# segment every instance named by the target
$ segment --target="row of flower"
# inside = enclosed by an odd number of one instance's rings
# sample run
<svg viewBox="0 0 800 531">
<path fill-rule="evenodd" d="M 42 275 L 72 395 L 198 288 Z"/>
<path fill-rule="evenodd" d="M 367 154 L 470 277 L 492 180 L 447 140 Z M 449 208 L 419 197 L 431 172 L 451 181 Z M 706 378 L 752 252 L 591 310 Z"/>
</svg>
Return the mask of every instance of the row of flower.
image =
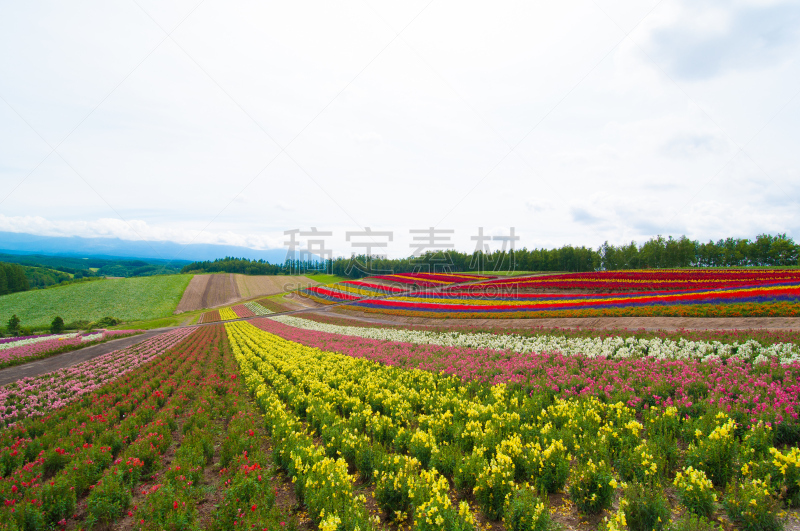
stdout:
<svg viewBox="0 0 800 531">
<path fill-rule="evenodd" d="M 705 517 L 715 517 L 715 500 L 720 499 L 729 519 L 742 529 L 754 529 L 760 524 L 777 525 L 777 503 L 796 504 L 800 499 L 800 451 L 775 448 L 775 431 L 764 422 L 748 427 L 718 408 L 685 417 L 676 406 L 649 407 L 637 421 L 637 410 L 620 403 L 604 403 L 594 396 L 564 398 L 500 384 L 492 386 L 468 385 L 451 376 L 412 369 L 403 369 L 305 346 L 261 330 L 248 323 L 230 323 L 225 326 L 247 384 L 265 414 L 284 468 L 293 478 L 321 529 L 369 529 L 362 501 L 353 495 L 348 469 L 357 471 L 363 480 L 374 484 L 374 498 L 389 520 L 410 520 L 414 529 L 475 529 L 475 511 L 467 502 L 453 503 L 454 497 L 472 497 L 485 520 L 503 519 L 507 529 L 548 529 L 546 503 L 554 503 L 564 491 L 583 515 L 607 512 L 618 499 L 618 512 L 607 514 L 606 528 L 661 529 L 682 510 L 665 493 L 675 493 L 681 508 Z M 312 431 L 306 434 L 294 414 Z M 310 443 L 317 436 L 324 450 Z"/>
<path fill-rule="evenodd" d="M 51 334 L 34 336 L 30 336 L 22 338 L 4 338 L 2 344 L 0 344 L 0 353 L 5 350 L 14 349 L 19 347 L 33 345 L 38 343 L 56 340 L 63 341 L 77 338 L 82 342 L 91 342 L 103 338 L 109 339 L 142 332 L 141 330 L 102 330 L 98 332 L 78 332 L 62 334 Z"/>
<path fill-rule="evenodd" d="M 71 339 L 83 335 L 79 332 L 73 332 L 75 333 L 59 334 L 51 334 L 20 337 L 12 337 L 0 339 L 0 351 L 21 346 L 32 345 L 44 341 L 49 341 L 55 339 Z"/>
<path fill-rule="evenodd" d="M 103 386 L 108 382 L 125 374 L 159 356 L 167 349 L 173 347 L 191 333 L 195 328 L 180 328 L 145 340 L 139 343 L 57 371 L 38 376 L 23 378 L 0 389 L 0 426 L 4 426 L 20 419 L 45 415 L 52 410 L 62 407 Z"/>
<path fill-rule="evenodd" d="M 490 317 L 524 318 L 533 317 L 655 316 L 800 316 L 800 270 L 763 270 L 683 270 L 621 271 L 521 277 L 510 279 L 492 279 L 460 286 L 472 275 L 420 274 L 387 275 L 372 277 L 364 281 L 346 281 L 332 285 L 309 287 L 304 293 L 320 303 L 345 302 L 364 311 L 414 316 L 471 318 Z M 559 290 L 584 290 L 616 293 L 559 293 Z"/>
<path fill-rule="evenodd" d="M 257 302 L 249 302 L 244 304 L 244 306 L 251 311 L 253 315 L 266 315 L 274 312 L 266 308 Z"/>
<path fill-rule="evenodd" d="M 495 278 L 494 276 L 474 274 L 429 273 L 399 273 L 401 274 L 378 275 L 369 278 L 390 282 L 426 287 L 437 287 L 470 282 L 473 282 Z"/>
<path fill-rule="evenodd" d="M 313 330 L 324 327 L 311 326 L 307 329 L 284 325 L 287 316 L 250 321 L 259 328 L 301 344 L 403 368 L 415 368 L 456 376 L 462 380 L 494 384 L 517 384 L 529 391 L 562 397 L 595 396 L 609 402 L 621 402 L 639 410 L 664 404 L 678 407 L 681 414 L 700 415 L 721 409 L 746 425 L 763 421 L 778 424 L 779 439 L 786 442 L 800 442 L 800 388 L 797 384 L 800 374 L 800 362 L 780 366 L 775 357 L 756 366 L 734 356 L 721 363 L 718 358 L 706 359 L 649 357 L 608 359 L 603 357 L 592 358 L 576 352 L 567 354 L 557 351 L 504 351 L 448 345 L 447 340 L 436 343 L 416 343 L 369 338 L 381 335 L 366 334 L 359 336 Z M 435 339 L 435 334 L 420 336 L 410 333 L 405 337 L 417 339 Z M 295 319 L 289 323 L 304 325 Z M 387 333 L 385 337 L 403 337 Z"/>
<path fill-rule="evenodd" d="M 228 308 L 224 308 L 207 312 L 201 315 L 199 323 L 208 323 L 252 317 L 259 315 L 264 315 L 271 312 L 256 302 L 249 302 Z"/>
<path fill-rule="evenodd" d="M 146 530 L 210 528 L 223 531 L 248 522 L 246 528 L 282 529 L 291 516 L 275 507 L 277 485 L 270 481 L 260 430 L 254 431 L 258 417 L 245 397 L 223 327 L 203 327 L 159 358 L 43 420 L 24 420 L 0 435 L 5 446 L 0 454 L 0 498 L 5 502 L 0 511 L 0 527 L 5 529 L 94 528 L 115 523 L 124 527 Z M 207 482 L 212 464 L 221 481 L 211 489 Z M 215 507 L 210 513 L 199 509 L 213 499 Z M 177 449 L 169 454 L 165 451 L 172 445 Z"/>
<path fill-rule="evenodd" d="M 694 288 L 711 289 L 800 282 L 800 269 L 659 269 L 655 270 L 623 270 L 525 276 L 506 278 L 466 274 L 443 274 L 409 273 L 372 276 L 374 280 L 419 287 L 443 287 L 447 290 L 465 290 L 478 293 L 485 289 L 512 288 L 523 290 L 565 290 L 642 291 L 683 290 Z M 470 286 L 450 286 L 469 282 Z"/>
<path fill-rule="evenodd" d="M 12 445 L 4 447 L 1 460 L 4 465 L 4 478 L 0 483 L 0 495 L 4 502 L 0 515 L 4 528 L 42 529 L 56 525 L 66 525 L 66 520 L 74 515 L 78 498 L 90 492 L 90 502 L 87 507 L 89 528 L 121 502 L 117 486 L 123 482 L 133 486 L 160 464 L 160 457 L 170 445 L 175 427 L 174 416 L 189 401 L 181 386 L 187 386 L 190 372 L 206 366 L 197 348 L 184 351 L 178 346 L 177 350 L 186 355 L 174 355 L 155 363 L 151 363 L 103 388 L 103 393 L 91 393 L 88 398 L 40 419 L 25 419 L 4 434 L 4 441 L 11 435 L 17 436 Z M 193 346 L 197 347 L 205 338 L 196 337 Z"/>
<path fill-rule="evenodd" d="M 631 315 L 683 315 L 696 313 L 718 315 L 717 309 L 723 313 L 735 313 L 749 312 L 761 315 L 800 315 L 800 283 L 740 288 L 706 289 L 666 292 L 648 292 L 609 294 L 527 294 L 510 292 L 492 295 L 457 292 L 426 292 L 377 298 L 367 292 L 353 293 L 350 285 L 342 289 L 335 286 L 308 289 L 305 293 L 312 298 L 324 302 L 349 302 L 349 306 L 363 310 L 406 315 L 446 317 L 534 317 L 579 316 L 584 314 L 615 315 L 620 312 Z"/>
<path fill-rule="evenodd" d="M 510 351 L 518 353 L 558 353 L 568 356 L 580 355 L 589 358 L 604 358 L 611 359 L 651 357 L 657 359 L 693 360 L 704 361 L 736 359 L 754 364 L 775 362 L 783 364 L 800 363 L 800 347 L 794 343 L 775 343 L 764 345 L 753 339 L 740 342 L 725 343 L 718 341 L 694 341 L 681 338 L 676 340 L 670 339 L 611 336 L 603 338 L 540 334 L 532 336 L 524 336 L 511 333 L 501 334 L 450 331 L 444 332 L 421 330 L 333 325 L 286 315 L 273 317 L 272 319 L 294 327 L 348 336 L 417 344 L 426 344 L 450 347 Z"/>
<path fill-rule="evenodd" d="M 571 289 L 614 291 L 647 291 L 684 290 L 694 288 L 708 289 L 737 287 L 783 283 L 800 283 L 800 269 L 750 269 L 674 270 L 663 270 L 625 270 L 515 277 L 510 279 L 497 279 L 479 283 L 464 289 L 479 291 L 488 288 L 512 288 L 526 290 L 558 290 Z"/>
<path fill-rule="evenodd" d="M 89 344 L 122 338 L 142 333 L 142 330 L 105 330 L 97 333 L 80 333 L 44 336 L 39 341 L 24 340 L 19 342 L 5 343 L 10 346 L 0 351 L 0 368 L 50 356 L 60 353 L 81 348 Z"/>
</svg>

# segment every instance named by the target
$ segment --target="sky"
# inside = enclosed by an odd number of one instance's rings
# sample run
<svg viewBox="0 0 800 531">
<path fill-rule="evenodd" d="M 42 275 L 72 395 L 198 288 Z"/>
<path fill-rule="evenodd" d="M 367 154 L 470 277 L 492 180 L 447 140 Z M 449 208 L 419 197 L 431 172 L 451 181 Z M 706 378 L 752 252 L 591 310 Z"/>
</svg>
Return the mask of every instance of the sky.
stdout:
<svg viewBox="0 0 800 531">
<path fill-rule="evenodd" d="M 514 229 L 520 248 L 640 242 L 659 234 L 703 240 L 785 233 L 800 240 L 800 2 L 674 0 L 526 2 L 475 2 L 440 0 L 325 2 L 254 2 L 122 0 L 87 2 L 3 2 L 0 44 L 0 231 L 238 245 L 259 249 L 284 248 L 289 230 L 332 232 L 322 239 L 335 255 L 350 255 L 354 242 L 387 242 L 373 251 L 399 258 L 415 251 L 414 230 L 445 230 L 438 241 L 472 252 L 477 234 L 502 237 Z M 351 236 L 368 228 L 392 236 Z M 488 240 L 489 250 L 501 247 L 500 240 Z"/>
</svg>

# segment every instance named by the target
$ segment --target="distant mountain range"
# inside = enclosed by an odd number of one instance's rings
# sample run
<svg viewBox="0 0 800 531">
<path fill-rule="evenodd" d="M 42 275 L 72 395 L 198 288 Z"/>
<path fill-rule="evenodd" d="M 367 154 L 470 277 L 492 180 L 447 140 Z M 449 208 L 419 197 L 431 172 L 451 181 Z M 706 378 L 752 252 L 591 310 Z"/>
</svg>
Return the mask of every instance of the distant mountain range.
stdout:
<svg viewBox="0 0 800 531">
<path fill-rule="evenodd" d="M 179 261 L 183 262 L 211 260 L 228 256 L 253 260 L 262 259 L 274 264 L 284 262 L 286 257 L 286 249 L 255 250 L 245 247 L 226 245 L 204 244 L 190 244 L 184 245 L 169 241 L 132 241 L 115 238 L 97 238 L 41 236 L 22 233 L 0 232 L 0 252 L 12 252 L 18 254 L 42 254 L 51 255 L 154 259 Z"/>
</svg>

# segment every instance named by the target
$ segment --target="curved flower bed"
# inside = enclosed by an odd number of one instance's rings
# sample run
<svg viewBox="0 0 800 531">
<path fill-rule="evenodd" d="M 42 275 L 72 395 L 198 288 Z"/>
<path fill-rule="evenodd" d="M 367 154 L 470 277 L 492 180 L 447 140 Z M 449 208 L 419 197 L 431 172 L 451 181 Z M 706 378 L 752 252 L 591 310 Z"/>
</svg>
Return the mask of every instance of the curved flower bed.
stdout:
<svg viewBox="0 0 800 531">
<path fill-rule="evenodd" d="M 6 343 L 13 346 L 0 351 L 0 368 L 18 364 L 33 360 L 51 356 L 60 353 L 81 348 L 88 344 L 116 339 L 142 333 L 142 330 L 106 330 L 97 333 L 80 335 L 76 333 L 63 335 L 39 336 L 44 338 L 38 341 L 23 341 L 21 345 L 14 343 Z"/>
<path fill-rule="evenodd" d="M 308 288 L 304 293 L 320 303 L 349 302 L 350 306 L 365 311 L 424 317 L 482 318 L 487 317 L 513 318 L 664 315 L 671 316 L 800 316 L 800 272 L 791 270 L 695 271 L 666 271 L 607 272 L 579 274 L 584 276 L 557 275 L 496 280 L 463 286 L 451 286 L 443 280 L 434 286 L 429 280 L 415 282 L 414 277 L 407 279 L 412 288 L 421 287 L 438 289 L 410 289 L 403 293 L 387 290 L 375 283 L 347 281 L 333 285 Z M 566 293 L 565 289 L 588 289 L 596 292 Z M 403 275 L 391 275 L 377 278 L 403 277 Z"/>
<path fill-rule="evenodd" d="M 167 349 L 177 344 L 193 332 L 195 327 L 176 329 L 151 338 L 126 348 L 114 351 L 85 362 L 36 377 L 24 378 L 0 388 L 0 426 L 9 424 L 20 418 L 42 415 L 49 411 L 63 406 L 100 387 L 106 383 L 130 371 L 163 353 Z"/>
<path fill-rule="evenodd" d="M 52 334 L 32 336 L 4 338 L 5 339 L 0 340 L 0 351 L 34 344 L 55 339 L 70 339 L 79 336 L 81 333 L 70 333 L 66 334 Z"/>
<path fill-rule="evenodd" d="M 723 269 L 703 270 L 663 269 L 661 270 L 626 270 L 543 275 L 491 280 L 470 286 L 469 289 L 478 291 L 491 287 L 511 287 L 528 290 L 588 289 L 610 291 L 643 291 L 684 290 L 692 288 L 714 289 L 780 283 L 797 283 L 800 279 L 800 270 L 792 269 Z"/>
<path fill-rule="evenodd" d="M 256 315 L 249 307 L 244 304 L 240 304 L 232 307 L 231 309 L 237 317 L 241 318 L 248 317 L 252 317 Z"/>
<path fill-rule="evenodd" d="M 800 404 L 800 361 L 782 365 L 775 359 L 756 366 L 735 357 L 724 363 L 720 360 L 672 359 L 649 357 L 613 359 L 558 352 L 519 352 L 435 345 L 373 339 L 297 328 L 265 318 L 249 321 L 262 330 L 305 345 L 404 368 L 415 368 L 457 376 L 464 380 L 473 380 L 492 384 L 513 383 L 524 385 L 532 391 L 545 392 L 564 397 L 593 396 L 612 403 L 620 401 L 631 407 L 643 408 L 663 404 L 677 407 L 682 415 L 700 416 L 707 412 L 719 409 L 737 417 L 740 422 L 763 421 L 796 424 Z"/>
<path fill-rule="evenodd" d="M 243 305 L 248 309 L 255 315 L 266 315 L 274 312 L 266 308 L 257 302 L 248 302 Z"/>
<path fill-rule="evenodd" d="M 694 341 L 683 338 L 676 340 L 669 339 L 610 336 L 605 338 L 589 337 L 569 337 L 557 335 L 546 335 L 524 336 L 513 334 L 504 334 L 447 332 L 333 325 L 289 316 L 276 316 L 271 319 L 294 327 L 342 335 L 381 340 L 462 348 L 488 349 L 521 353 L 558 352 L 570 356 L 580 355 L 590 358 L 606 358 L 610 359 L 650 357 L 657 359 L 690 359 L 702 361 L 737 359 L 753 363 L 775 362 L 785 364 L 800 362 L 800 347 L 793 343 L 774 343 L 766 346 L 753 339 L 742 342 L 725 343 L 718 341 Z"/>
</svg>

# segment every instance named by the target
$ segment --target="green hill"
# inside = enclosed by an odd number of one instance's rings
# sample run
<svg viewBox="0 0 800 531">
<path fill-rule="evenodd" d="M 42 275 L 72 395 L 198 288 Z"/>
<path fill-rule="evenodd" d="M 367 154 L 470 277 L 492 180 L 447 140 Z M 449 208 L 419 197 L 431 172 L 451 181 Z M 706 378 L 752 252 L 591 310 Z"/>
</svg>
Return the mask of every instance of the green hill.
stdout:
<svg viewBox="0 0 800 531">
<path fill-rule="evenodd" d="M 100 280 L 45 289 L 14 293 L 0 297 L 0 326 L 4 325 L 14 313 L 18 316 L 25 327 L 48 325 L 56 315 L 61 316 L 65 322 L 80 320 L 94 321 L 106 316 L 111 316 L 125 321 L 150 319 L 172 315 L 192 275 L 167 275 L 136 278 Z"/>
</svg>

